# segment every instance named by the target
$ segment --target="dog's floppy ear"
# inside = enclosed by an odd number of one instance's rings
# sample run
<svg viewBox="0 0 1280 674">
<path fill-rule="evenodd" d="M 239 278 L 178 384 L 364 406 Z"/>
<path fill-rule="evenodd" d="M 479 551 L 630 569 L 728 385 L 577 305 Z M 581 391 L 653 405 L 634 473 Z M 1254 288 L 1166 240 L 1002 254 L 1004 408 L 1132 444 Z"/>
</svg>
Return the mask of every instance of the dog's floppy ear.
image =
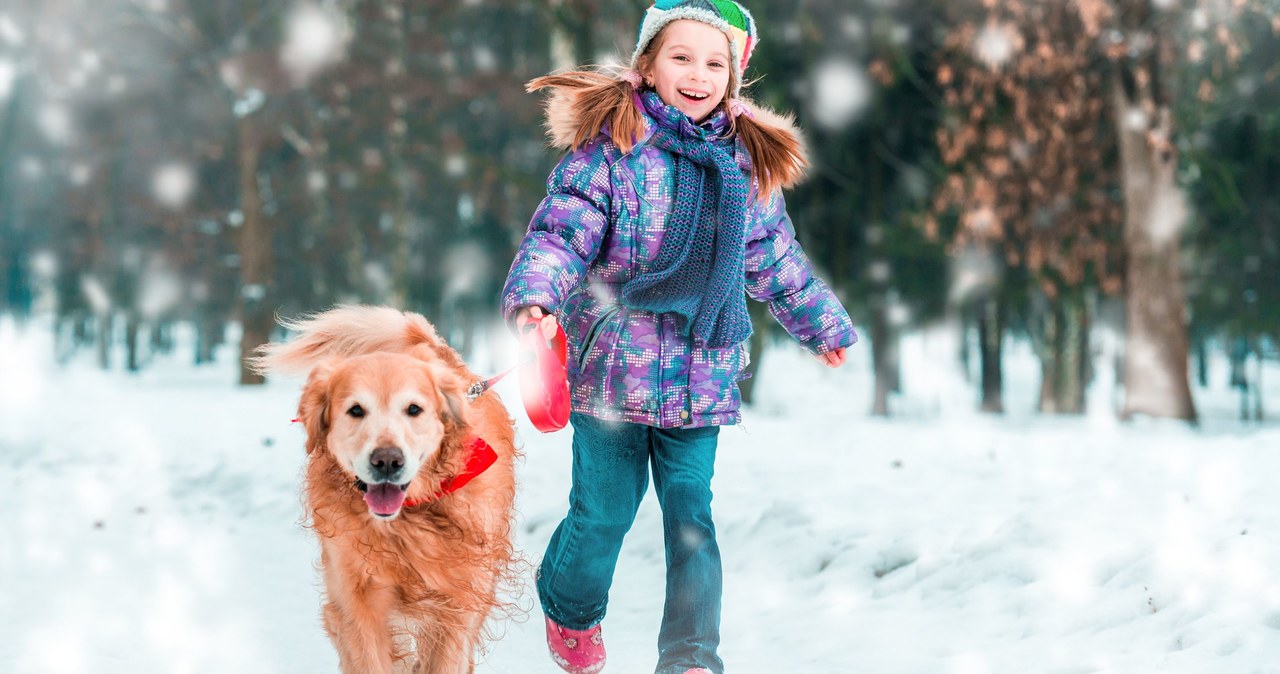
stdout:
<svg viewBox="0 0 1280 674">
<path fill-rule="evenodd" d="M 306 450 L 309 455 L 322 446 L 330 425 L 329 412 L 329 385 L 333 367 L 328 363 L 322 363 L 311 370 L 301 396 L 298 408 L 298 418 L 304 426 L 307 435 Z"/>
<path fill-rule="evenodd" d="M 466 397 L 466 391 L 469 384 L 449 369 L 443 366 L 434 364 L 430 366 L 432 377 L 436 383 L 436 392 L 440 399 L 441 420 L 444 424 L 447 430 L 462 430 L 469 427 L 469 420 L 468 403 Z"/>
</svg>

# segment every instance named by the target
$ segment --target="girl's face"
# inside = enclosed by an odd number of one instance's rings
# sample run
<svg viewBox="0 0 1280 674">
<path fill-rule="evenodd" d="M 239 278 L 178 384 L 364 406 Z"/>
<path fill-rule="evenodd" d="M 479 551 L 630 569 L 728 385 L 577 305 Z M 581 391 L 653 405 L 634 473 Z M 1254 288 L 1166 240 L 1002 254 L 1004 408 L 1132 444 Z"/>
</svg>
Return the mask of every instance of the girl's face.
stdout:
<svg viewBox="0 0 1280 674">
<path fill-rule="evenodd" d="M 679 109 L 696 122 L 702 122 L 724 99 L 730 76 L 731 53 L 727 35 L 718 29 L 700 21 L 683 19 L 669 23 L 657 39 L 659 43 L 652 61 L 644 73 L 664 102 Z"/>
</svg>

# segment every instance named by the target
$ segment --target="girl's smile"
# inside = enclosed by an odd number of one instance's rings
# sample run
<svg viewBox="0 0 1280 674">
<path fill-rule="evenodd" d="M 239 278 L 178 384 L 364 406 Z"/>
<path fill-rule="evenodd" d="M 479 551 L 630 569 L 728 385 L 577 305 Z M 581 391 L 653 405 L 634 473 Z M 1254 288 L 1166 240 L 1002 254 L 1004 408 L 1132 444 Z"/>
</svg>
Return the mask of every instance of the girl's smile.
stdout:
<svg viewBox="0 0 1280 674">
<path fill-rule="evenodd" d="M 662 32 L 659 49 L 646 75 L 654 89 L 667 104 L 676 107 L 696 122 L 702 122 L 724 100 L 730 77 L 730 51 L 728 39 L 723 31 L 700 21 L 683 19 L 671 22 Z"/>
</svg>

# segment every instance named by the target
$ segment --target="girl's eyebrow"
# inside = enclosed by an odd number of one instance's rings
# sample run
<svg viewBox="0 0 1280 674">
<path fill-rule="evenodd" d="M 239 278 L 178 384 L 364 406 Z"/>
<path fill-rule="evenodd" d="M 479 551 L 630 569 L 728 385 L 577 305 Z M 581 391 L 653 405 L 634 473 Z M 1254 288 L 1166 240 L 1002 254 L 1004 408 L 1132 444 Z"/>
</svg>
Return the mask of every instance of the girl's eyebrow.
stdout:
<svg viewBox="0 0 1280 674">
<path fill-rule="evenodd" d="M 692 47 L 683 44 L 676 43 L 664 46 L 664 49 L 681 49 L 689 51 L 693 51 Z M 725 53 L 716 51 L 709 56 L 727 60 L 729 58 Z"/>
</svg>

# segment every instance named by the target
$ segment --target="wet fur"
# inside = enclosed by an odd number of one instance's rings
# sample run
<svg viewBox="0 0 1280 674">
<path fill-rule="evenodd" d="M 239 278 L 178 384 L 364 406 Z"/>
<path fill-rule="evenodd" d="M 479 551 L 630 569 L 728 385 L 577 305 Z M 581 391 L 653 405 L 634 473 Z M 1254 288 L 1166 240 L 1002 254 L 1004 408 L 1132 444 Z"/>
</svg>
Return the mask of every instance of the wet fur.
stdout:
<svg viewBox="0 0 1280 674">
<path fill-rule="evenodd" d="M 476 378 L 422 316 L 388 308 L 343 307 L 285 325 L 302 333 L 290 342 L 263 346 L 253 366 L 276 375 L 310 373 L 299 403 L 298 416 L 306 428 L 308 460 L 304 489 L 310 524 L 322 543 L 321 568 L 327 596 L 323 611 L 325 627 L 338 652 L 343 674 L 466 674 L 473 671 L 474 655 L 483 646 L 485 619 L 502 604 L 497 597 L 499 587 L 513 580 L 514 554 L 511 538 L 514 492 L 514 424 L 496 393 L 490 392 L 468 404 L 464 390 Z M 375 519 L 338 458 L 344 455 L 346 436 L 332 432 L 339 409 L 333 393 L 353 377 L 366 384 L 409 379 L 437 396 L 425 413 L 436 414 L 445 432 L 438 451 L 430 455 L 410 484 L 409 499 L 425 499 L 444 478 L 462 472 L 470 438 L 478 434 L 497 452 L 497 462 L 463 488 L 435 502 L 404 508 L 394 520 Z"/>
</svg>

